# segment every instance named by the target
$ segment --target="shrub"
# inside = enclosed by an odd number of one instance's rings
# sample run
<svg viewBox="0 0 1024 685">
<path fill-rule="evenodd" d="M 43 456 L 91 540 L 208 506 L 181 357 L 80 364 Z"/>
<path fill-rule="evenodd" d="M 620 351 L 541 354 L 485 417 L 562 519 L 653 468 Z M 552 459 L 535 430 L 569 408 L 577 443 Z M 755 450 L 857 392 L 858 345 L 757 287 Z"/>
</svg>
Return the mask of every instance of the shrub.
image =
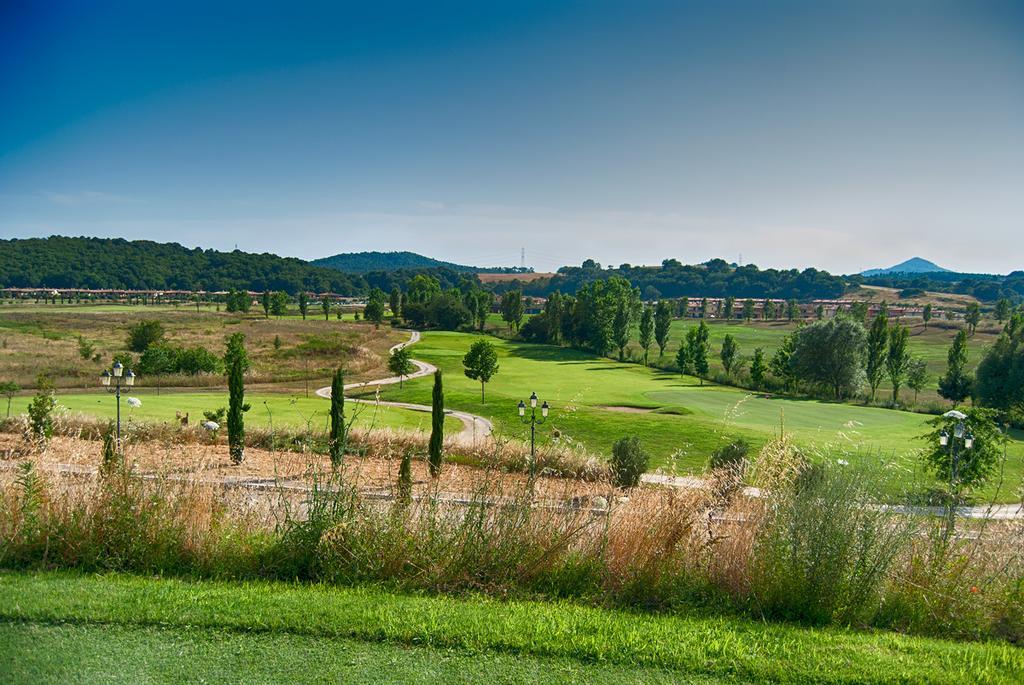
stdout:
<svg viewBox="0 0 1024 685">
<path fill-rule="evenodd" d="M 52 384 L 47 377 L 40 375 L 37 381 L 37 393 L 28 408 L 30 438 L 44 444 L 53 436 L 53 420 L 52 413 L 56 406 L 56 400 Z"/>
<path fill-rule="evenodd" d="M 165 330 L 163 324 L 158 320 L 142 320 L 130 327 L 127 338 L 127 346 L 132 352 L 142 353 L 152 345 L 156 344 L 162 341 L 165 335 Z"/>
<path fill-rule="evenodd" d="M 651 456 L 644 450 L 638 437 L 633 436 L 619 439 L 614 444 L 612 450 L 611 466 L 613 474 L 613 480 L 618 487 L 631 488 L 638 485 L 642 474 L 647 470 Z"/>
<path fill-rule="evenodd" d="M 749 452 L 750 446 L 743 438 L 737 438 L 732 442 L 714 451 L 710 457 L 708 465 L 710 469 L 735 468 L 739 468 L 744 463 Z"/>
</svg>

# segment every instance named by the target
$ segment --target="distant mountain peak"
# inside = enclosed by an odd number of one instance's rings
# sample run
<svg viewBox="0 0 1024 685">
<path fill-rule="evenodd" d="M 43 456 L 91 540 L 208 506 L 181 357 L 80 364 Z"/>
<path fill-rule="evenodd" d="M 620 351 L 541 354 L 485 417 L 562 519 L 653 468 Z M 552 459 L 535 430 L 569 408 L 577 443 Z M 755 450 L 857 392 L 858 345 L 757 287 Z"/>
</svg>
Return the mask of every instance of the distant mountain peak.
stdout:
<svg viewBox="0 0 1024 685">
<path fill-rule="evenodd" d="M 878 268 L 866 270 L 860 273 L 864 276 L 875 276 L 899 273 L 924 273 L 949 272 L 950 270 L 939 266 L 933 262 L 920 257 L 914 257 L 888 268 Z"/>
</svg>

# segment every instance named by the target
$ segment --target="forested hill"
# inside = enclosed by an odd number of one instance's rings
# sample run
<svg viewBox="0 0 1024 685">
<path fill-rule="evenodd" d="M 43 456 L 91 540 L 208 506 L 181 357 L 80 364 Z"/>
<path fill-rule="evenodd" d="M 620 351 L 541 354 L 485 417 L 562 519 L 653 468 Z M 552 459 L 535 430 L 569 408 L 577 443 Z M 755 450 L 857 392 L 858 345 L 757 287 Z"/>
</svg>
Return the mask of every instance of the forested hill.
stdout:
<svg viewBox="0 0 1024 685">
<path fill-rule="evenodd" d="M 80 237 L 52 236 L 48 238 L 0 240 L 0 287 L 27 287 L 198 290 L 220 291 L 233 288 L 256 290 L 282 290 L 293 294 L 303 289 L 319 292 L 330 291 L 345 295 L 352 295 L 367 291 L 367 283 L 363 278 L 305 262 L 268 253 L 225 252 L 187 248 L 175 243 Z"/>
<path fill-rule="evenodd" d="M 545 296 L 556 290 L 569 294 L 574 293 L 585 283 L 614 276 L 624 277 L 635 287 L 639 287 L 644 299 L 656 299 L 660 297 L 734 297 L 795 299 L 838 298 L 847 290 L 848 285 L 845 279 L 817 269 L 793 270 L 759 269 L 756 265 L 735 266 L 717 258 L 703 264 L 685 265 L 674 259 L 668 259 L 659 266 L 633 266 L 624 264 L 617 268 L 604 268 L 590 259 L 578 267 L 562 267 L 554 277 L 523 283 L 502 283 L 499 290 L 521 287 L 525 294 Z"/>
<path fill-rule="evenodd" d="M 396 251 L 392 252 L 370 252 L 344 253 L 314 260 L 309 263 L 339 270 L 348 273 L 365 273 L 377 271 L 391 271 L 405 269 L 441 268 L 456 272 L 471 273 L 506 273 L 516 271 L 512 268 L 492 267 L 484 268 L 457 264 L 439 260 L 408 251 Z"/>
</svg>

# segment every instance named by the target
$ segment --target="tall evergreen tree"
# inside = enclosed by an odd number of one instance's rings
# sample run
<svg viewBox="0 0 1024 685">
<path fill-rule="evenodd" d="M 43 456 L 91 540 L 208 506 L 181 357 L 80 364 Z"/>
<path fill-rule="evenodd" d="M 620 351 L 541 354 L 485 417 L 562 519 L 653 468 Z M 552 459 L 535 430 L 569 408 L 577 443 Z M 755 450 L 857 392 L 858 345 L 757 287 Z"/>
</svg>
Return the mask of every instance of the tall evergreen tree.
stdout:
<svg viewBox="0 0 1024 685">
<path fill-rule="evenodd" d="M 965 313 L 965 321 L 969 328 L 969 335 L 973 336 L 978 325 L 981 319 L 981 313 L 980 306 L 976 301 L 968 304 Z"/>
<path fill-rule="evenodd" d="M 301 316 L 305 320 L 307 316 L 309 304 L 309 296 L 305 289 L 301 289 L 298 294 L 298 304 Z"/>
<path fill-rule="evenodd" d="M 680 318 L 689 318 L 689 297 L 684 296 L 678 300 L 678 314 Z"/>
<path fill-rule="evenodd" d="M 640 316 L 639 331 L 639 342 L 644 352 L 644 366 L 648 365 L 649 348 L 653 342 L 654 322 L 653 309 L 649 306 L 644 306 Z"/>
<path fill-rule="evenodd" d="M 708 359 L 709 347 L 709 330 L 705 321 L 701 320 L 697 328 L 693 329 L 695 332 L 691 339 L 688 335 L 688 345 L 690 348 L 688 352 L 689 360 L 693 367 L 695 373 L 700 379 L 702 385 L 709 372 L 709 363 Z"/>
<path fill-rule="evenodd" d="M 390 295 L 389 304 L 393 318 L 399 320 L 402 318 L 401 303 L 401 290 L 397 285 L 392 288 Z"/>
<path fill-rule="evenodd" d="M 428 458 L 429 468 L 431 476 L 436 478 L 440 475 L 443 456 L 444 424 L 444 400 L 442 384 L 442 372 L 439 368 L 434 375 L 434 382 L 432 396 L 432 427 L 429 441 Z"/>
<path fill-rule="evenodd" d="M 938 392 L 940 396 L 952 402 L 955 406 L 971 396 L 973 388 L 973 378 L 965 371 L 968 358 L 967 343 L 967 334 L 966 330 L 959 330 L 947 354 L 947 372 L 938 380 Z"/>
<path fill-rule="evenodd" d="M 224 362 L 228 377 L 229 403 L 227 415 L 227 421 L 229 452 L 232 461 L 237 464 L 242 462 L 244 458 L 244 412 L 248 411 L 250 407 L 244 401 L 244 376 L 249 364 L 242 333 L 235 333 L 229 339 L 227 344 Z"/>
<path fill-rule="evenodd" d="M 735 299 L 733 296 L 726 296 L 725 301 L 723 316 L 725 320 L 730 320 L 734 317 Z"/>
<path fill-rule="evenodd" d="M 326 294 L 321 299 L 321 307 L 325 318 L 325 322 L 329 320 L 331 304 L 330 300 Z"/>
<path fill-rule="evenodd" d="M 261 297 L 261 303 L 265 314 L 265 318 L 269 319 L 269 317 L 271 310 L 271 294 L 269 290 L 265 290 Z"/>
<path fill-rule="evenodd" d="M 865 372 L 870 390 L 870 399 L 874 401 L 877 389 L 885 372 L 889 334 L 887 316 L 883 313 L 879 313 L 873 321 L 867 337 L 867 352 Z"/>
<path fill-rule="evenodd" d="M 742 314 L 745 321 L 749 322 L 753 319 L 755 311 L 755 304 L 753 300 L 748 298 L 744 301 L 743 305 Z"/>
<path fill-rule="evenodd" d="M 892 387 L 892 401 L 894 405 L 898 402 L 899 390 L 906 376 L 910 362 L 909 343 L 909 331 L 905 326 L 895 325 L 890 332 L 886 368 Z"/>
<path fill-rule="evenodd" d="M 668 300 L 663 299 L 658 301 L 655 313 L 655 340 L 659 348 L 659 357 L 664 356 L 664 351 L 669 339 L 669 335 L 671 327 L 672 313 Z"/>
<path fill-rule="evenodd" d="M 738 359 L 739 348 L 735 339 L 732 335 L 728 333 L 724 336 L 720 352 L 720 357 L 722 364 L 727 376 L 731 376 L 734 367 Z"/>
<path fill-rule="evenodd" d="M 336 469 L 342 462 L 345 448 L 346 434 L 344 411 L 344 370 L 340 367 L 336 369 L 332 379 L 331 392 L 330 419 L 329 448 L 331 463 Z"/>
<path fill-rule="evenodd" d="M 786 315 L 789 322 L 792 322 L 799 317 L 800 313 L 799 306 L 796 299 L 791 299 L 787 301 L 786 310 Z"/>
<path fill-rule="evenodd" d="M 751 382 L 754 388 L 759 390 L 764 387 L 767 368 L 765 362 L 763 349 L 759 347 L 755 349 L 754 355 L 751 364 L 750 370 Z"/>
<path fill-rule="evenodd" d="M 923 308 L 922 313 L 922 317 L 925 329 L 927 330 L 930 321 L 932 317 L 932 304 L 928 302 Z"/>
</svg>

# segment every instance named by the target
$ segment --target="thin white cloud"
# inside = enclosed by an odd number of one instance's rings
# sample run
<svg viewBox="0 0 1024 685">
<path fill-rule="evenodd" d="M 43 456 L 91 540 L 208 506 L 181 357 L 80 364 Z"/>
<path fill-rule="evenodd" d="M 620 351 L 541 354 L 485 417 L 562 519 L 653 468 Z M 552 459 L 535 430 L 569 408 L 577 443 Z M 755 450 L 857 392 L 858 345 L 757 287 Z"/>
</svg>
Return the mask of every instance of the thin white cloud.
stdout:
<svg viewBox="0 0 1024 685">
<path fill-rule="evenodd" d="M 129 204 L 139 202 L 139 199 L 117 194 L 87 190 L 71 192 L 60 192 L 44 191 L 40 194 L 51 203 L 63 206 L 75 206 L 97 204 Z"/>
</svg>

